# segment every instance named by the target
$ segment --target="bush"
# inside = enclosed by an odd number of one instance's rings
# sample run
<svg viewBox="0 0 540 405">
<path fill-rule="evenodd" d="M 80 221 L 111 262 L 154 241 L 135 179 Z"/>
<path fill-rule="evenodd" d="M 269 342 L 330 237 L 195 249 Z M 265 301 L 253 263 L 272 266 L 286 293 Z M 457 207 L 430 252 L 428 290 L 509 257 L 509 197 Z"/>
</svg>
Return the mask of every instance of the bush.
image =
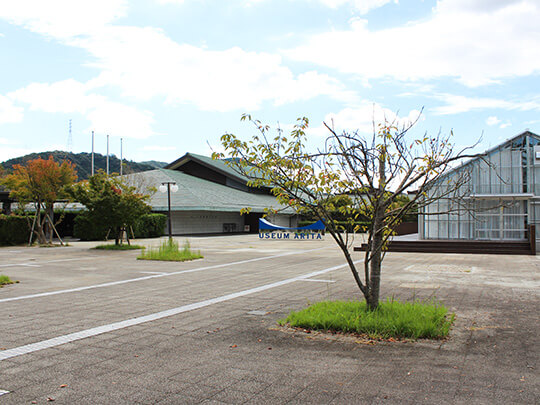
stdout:
<svg viewBox="0 0 540 405">
<path fill-rule="evenodd" d="M 354 222 L 354 224 L 352 224 L 347 221 L 336 221 L 336 225 L 344 227 L 346 231 L 351 233 L 353 232 L 356 225 L 360 225 L 360 229 L 356 231 L 358 232 L 356 233 L 362 233 L 367 231 L 367 227 L 369 226 L 369 222 L 359 221 Z M 317 221 L 299 221 L 299 222 L 298 226 L 301 227 L 313 224 L 313 223 Z"/>
<path fill-rule="evenodd" d="M 28 217 L 17 215 L 0 215 L 0 245 L 15 245 L 28 243 L 30 235 L 30 229 L 28 225 L 28 220 L 32 221 L 34 217 Z"/>
<path fill-rule="evenodd" d="M 75 217 L 74 222 L 73 236 L 83 241 L 88 241 L 105 240 L 108 232 L 108 228 L 103 225 L 94 223 L 88 216 L 87 212 L 83 212 Z"/>
<path fill-rule="evenodd" d="M 146 214 L 137 219 L 133 227 L 133 230 L 136 238 L 145 238 L 158 237 L 164 235 L 167 218 L 167 216 L 163 214 Z"/>
</svg>

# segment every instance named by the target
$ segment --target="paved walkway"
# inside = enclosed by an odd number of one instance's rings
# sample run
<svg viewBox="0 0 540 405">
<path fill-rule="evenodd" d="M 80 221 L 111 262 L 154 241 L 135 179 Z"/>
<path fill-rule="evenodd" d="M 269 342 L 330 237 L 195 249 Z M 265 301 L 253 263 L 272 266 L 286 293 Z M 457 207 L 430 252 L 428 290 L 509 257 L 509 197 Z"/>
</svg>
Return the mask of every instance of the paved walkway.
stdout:
<svg viewBox="0 0 540 405">
<path fill-rule="evenodd" d="M 378 343 L 373 345 L 357 340 L 329 335 L 282 331 L 276 327 L 276 320 L 316 300 L 360 297 L 350 274 L 332 241 L 260 241 L 256 235 L 191 239 L 192 247 L 201 251 L 205 259 L 186 263 L 161 263 L 135 260 L 137 252 L 108 252 L 89 250 L 90 243 L 75 243 L 65 248 L 0 248 L 0 273 L 21 281 L 17 284 L 0 289 L 0 389 L 10 392 L 0 396 L 0 404 L 46 403 L 87 404 L 271 403 L 441 403 L 538 403 L 540 396 L 538 369 L 539 259 L 527 256 L 512 257 L 473 255 L 388 253 L 384 263 L 382 295 L 405 299 L 437 297 L 458 314 L 450 339 L 443 342 Z"/>
</svg>

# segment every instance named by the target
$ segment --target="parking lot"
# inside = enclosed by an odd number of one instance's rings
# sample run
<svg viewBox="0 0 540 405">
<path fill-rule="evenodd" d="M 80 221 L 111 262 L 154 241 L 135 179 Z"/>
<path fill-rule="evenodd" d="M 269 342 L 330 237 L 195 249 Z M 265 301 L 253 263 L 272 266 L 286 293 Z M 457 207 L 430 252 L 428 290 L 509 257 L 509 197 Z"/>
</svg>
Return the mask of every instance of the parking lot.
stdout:
<svg viewBox="0 0 540 405">
<path fill-rule="evenodd" d="M 136 261 L 137 251 L 91 251 L 92 243 L 74 242 L 68 247 L 44 248 L 0 247 L 0 271 L 21 283 L 0 289 L 0 390 L 9 392 L 0 396 L 0 404 L 46 403 L 85 404 L 274 403 L 435 403 L 538 403 L 540 392 L 538 367 L 539 259 L 529 256 L 388 253 L 383 264 L 382 295 L 408 300 L 436 298 L 457 314 L 456 322 L 448 341 L 372 342 L 362 338 L 294 331 L 277 327 L 277 320 L 313 302 L 328 299 L 362 299 L 348 268 L 332 240 L 283 241 L 259 239 L 257 235 L 190 238 L 192 248 L 200 250 L 205 259 L 184 263 Z M 157 244 L 156 239 L 136 243 Z"/>
</svg>

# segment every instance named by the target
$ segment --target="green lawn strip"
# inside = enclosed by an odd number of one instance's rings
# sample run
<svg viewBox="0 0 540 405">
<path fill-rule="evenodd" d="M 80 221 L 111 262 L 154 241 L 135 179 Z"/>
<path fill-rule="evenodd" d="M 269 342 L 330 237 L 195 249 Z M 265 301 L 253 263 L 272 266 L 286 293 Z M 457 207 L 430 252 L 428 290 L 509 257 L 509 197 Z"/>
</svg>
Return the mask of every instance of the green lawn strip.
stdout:
<svg viewBox="0 0 540 405">
<path fill-rule="evenodd" d="M 94 247 L 93 249 L 104 250 L 133 250 L 144 249 L 144 247 L 139 245 L 133 245 L 123 244 L 119 245 L 111 244 L 102 244 Z"/>
<path fill-rule="evenodd" d="M 308 329 L 365 334 L 372 338 L 428 338 L 437 339 L 447 337 L 455 316 L 454 314 L 449 314 L 447 309 L 442 305 L 434 301 L 401 302 L 397 300 L 387 299 L 387 302 L 381 302 L 378 309 L 374 311 L 368 311 L 365 302 L 351 301 L 325 301 L 317 303 L 303 310 L 296 312 L 291 312 L 288 317 L 279 321 L 281 325 L 288 324 L 293 327 L 299 327 Z"/>
<path fill-rule="evenodd" d="M 176 241 L 172 240 L 164 241 L 159 247 L 155 248 L 151 247 L 143 250 L 137 259 L 142 260 L 176 261 L 185 261 L 203 258 L 199 251 L 192 251 L 189 242 L 186 241 L 181 249 Z"/>
<path fill-rule="evenodd" d="M 6 285 L 18 283 L 20 282 L 17 279 L 16 281 L 9 279 L 11 278 L 5 275 L 0 275 L 0 288 Z"/>
</svg>

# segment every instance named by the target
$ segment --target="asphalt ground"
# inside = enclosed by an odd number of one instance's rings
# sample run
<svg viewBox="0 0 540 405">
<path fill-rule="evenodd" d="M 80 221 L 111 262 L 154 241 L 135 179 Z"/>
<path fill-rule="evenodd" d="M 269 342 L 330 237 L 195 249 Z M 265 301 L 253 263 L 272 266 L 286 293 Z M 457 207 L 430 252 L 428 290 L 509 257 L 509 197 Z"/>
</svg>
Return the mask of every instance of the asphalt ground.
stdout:
<svg viewBox="0 0 540 405">
<path fill-rule="evenodd" d="M 72 242 L 70 247 L 44 248 L 0 247 L 0 272 L 21 282 L 0 289 L 0 391 L 0 404 L 54 403 L 67 404 L 302 403 L 327 404 L 451 404 L 540 404 L 538 363 L 539 341 L 539 258 L 526 256 L 388 253 L 383 264 L 382 295 L 408 300 L 436 298 L 456 313 L 456 322 L 449 339 L 443 341 L 371 342 L 361 338 L 278 329 L 276 321 L 291 311 L 320 300 L 362 298 L 343 259 L 330 237 L 323 241 L 291 241 L 259 240 L 257 235 L 189 238 L 193 249 L 200 249 L 205 259 L 181 263 L 136 261 L 137 252 L 96 251 L 91 243 Z M 159 243 L 155 240 L 138 242 L 146 245 Z"/>
</svg>

